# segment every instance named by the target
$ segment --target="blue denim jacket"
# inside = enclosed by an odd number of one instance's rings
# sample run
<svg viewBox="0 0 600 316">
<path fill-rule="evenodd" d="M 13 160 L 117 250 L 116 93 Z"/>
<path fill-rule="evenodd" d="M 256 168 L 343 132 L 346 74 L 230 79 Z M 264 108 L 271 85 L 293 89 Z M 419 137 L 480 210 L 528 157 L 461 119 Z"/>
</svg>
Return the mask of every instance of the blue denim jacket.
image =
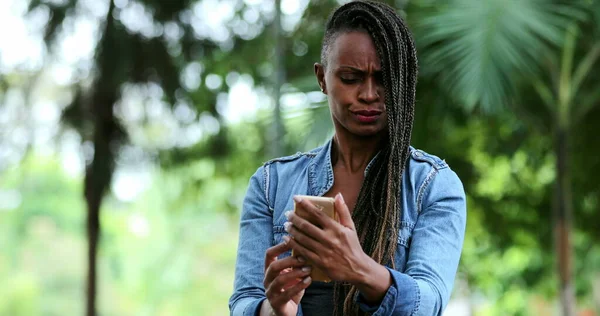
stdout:
<svg viewBox="0 0 600 316">
<path fill-rule="evenodd" d="M 402 212 L 397 250 L 395 258 L 395 270 L 387 267 L 394 281 L 379 305 L 371 306 L 364 303 L 360 295 L 356 298 L 361 309 L 374 315 L 440 315 L 447 304 L 452 290 L 463 243 L 466 221 L 466 205 L 464 189 L 457 175 L 439 158 L 411 147 L 410 157 L 404 169 L 402 185 Z M 309 152 L 271 160 L 258 169 L 251 178 L 242 209 L 234 286 L 234 292 L 229 301 L 230 315 L 257 315 L 262 302 L 266 297 L 263 285 L 264 271 L 264 257 L 266 249 L 281 242 L 285 233 L 283 225 L 286 221 L 285 211 L 293 209 L 293 196 L 298 194 L 322 196 L 332 187 L 334 180 L 330 154 L 331 145 L 331 140 L 325 145 Z M 302 315 L 301 304 L 297 315 Z M 370 169 L 368 165 L 364 174 Z"/>
</svg>

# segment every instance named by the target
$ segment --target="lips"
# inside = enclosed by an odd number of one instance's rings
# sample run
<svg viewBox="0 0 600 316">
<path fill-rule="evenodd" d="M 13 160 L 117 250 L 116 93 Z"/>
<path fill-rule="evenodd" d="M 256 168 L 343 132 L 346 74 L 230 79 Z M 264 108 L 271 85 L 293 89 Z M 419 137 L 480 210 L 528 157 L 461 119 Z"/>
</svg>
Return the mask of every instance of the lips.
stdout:
<svg viewBox="0 0 600 316">
<path fill-rule="evenodd" d="M 383 111 L 375 110 L 359 110 L 357 111 L 351 111 L 357 119 L 359 121 L 365 123 L 370 123 L 375 121 L 381 116 L 382 112 Z"/>
</svg>

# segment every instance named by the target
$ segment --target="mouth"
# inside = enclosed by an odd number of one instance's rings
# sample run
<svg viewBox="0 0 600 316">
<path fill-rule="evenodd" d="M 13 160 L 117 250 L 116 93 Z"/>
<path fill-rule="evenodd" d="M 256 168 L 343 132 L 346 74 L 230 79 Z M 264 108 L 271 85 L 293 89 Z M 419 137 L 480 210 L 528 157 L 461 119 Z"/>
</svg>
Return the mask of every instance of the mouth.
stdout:
<svg viewBox="0 0 600 316">
<path fill-rule="evenodd" d="M 383 111 L 375 110 L 361 110 L 357 111 L 351 111 L 352 114 L 356 117 L 358 121 L 365 123 L 370 123 L 375 121 L 381 116 L 382 112 Z"/>
</svg>

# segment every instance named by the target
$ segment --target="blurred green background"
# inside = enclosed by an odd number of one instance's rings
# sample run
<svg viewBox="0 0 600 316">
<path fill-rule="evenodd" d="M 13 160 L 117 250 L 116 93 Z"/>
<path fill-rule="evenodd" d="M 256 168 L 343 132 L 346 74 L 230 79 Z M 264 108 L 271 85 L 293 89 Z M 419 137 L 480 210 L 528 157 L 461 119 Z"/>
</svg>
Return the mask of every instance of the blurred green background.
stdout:
<svg viewBox="0 0 600 316">
<path fill-rule="evenodd" d="M 343 1 L 323 0 L 4 0 L 0 2 L 0 280 L 0 315 L 106 315 L 228 315 L 227 300 L 232 291 L 241 201 L 250 175 L 266 160 L 319 146 L 332 134 L 329 111 L 312 73 L 313 63 L 319 60 L 320 42 L 328 13 Z M 398 0 L 386 1 L 408 20 L 419 50 L 420 68 L 413 145 L 444 158 L 463 180 L 468 198 L 468 218 L 466 239 L 452 299 L 445 315 L 600 315 L 600 60 L 600 0 Z M 561 284 L 572 284 L 575 300 L 566 313 L 561 305 Z M 88 292 L 89 261 L 98 281 Z M 573 263 L 559 273 L 559 262 Z M 555 246 L 567 238 L 566 248 Z"/>
</svg>

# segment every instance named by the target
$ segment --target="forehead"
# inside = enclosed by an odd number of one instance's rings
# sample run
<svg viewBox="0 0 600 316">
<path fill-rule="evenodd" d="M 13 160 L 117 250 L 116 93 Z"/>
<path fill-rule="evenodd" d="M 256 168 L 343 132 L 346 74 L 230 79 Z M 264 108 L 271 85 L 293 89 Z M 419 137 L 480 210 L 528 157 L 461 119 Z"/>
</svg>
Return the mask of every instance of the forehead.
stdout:
<svg viewBox="0 0 600 316">
<path fill-rule="evenodd" d="M 341 65 L 356 66 L 362 68 L 371 67 L 380 68 L 380 63 L 375 46 L 371 37 L 366 32 L 360 31 L 352 31 L 350 32 L 345 32 L 337 35 L 330 49 L 328 60 L 329 64 L 334 67 Z"/>
</svg>

